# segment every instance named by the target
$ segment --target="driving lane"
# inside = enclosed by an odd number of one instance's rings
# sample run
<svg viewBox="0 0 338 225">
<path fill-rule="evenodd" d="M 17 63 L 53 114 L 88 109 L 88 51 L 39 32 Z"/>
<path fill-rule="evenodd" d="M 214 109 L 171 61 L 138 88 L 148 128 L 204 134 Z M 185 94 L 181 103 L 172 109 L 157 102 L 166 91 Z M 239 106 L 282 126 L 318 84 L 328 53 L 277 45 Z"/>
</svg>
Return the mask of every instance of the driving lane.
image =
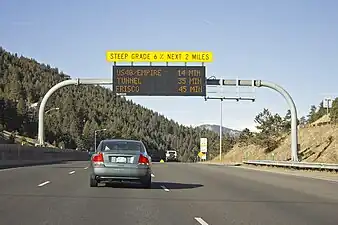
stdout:
<svg viewBox="0 0 338 225">
<path fill-rule="evenodd" d="M 184 213 L 185 210 L 179 207 L 172 207 L 176 204 L 172 202 L 166 202 L 169 197 L 162 187 L 162 183 L 156 181 L 156 177 L 154 177 L 154 187 L 150 190 L 143 189 L 136 185 L 115 185 L 112 187 L 107 187 L 89 188 L 89 180 L 88 171 L 83 168 L 87 168 L 87 162 L 80 165 L 58 165 L 30 168 L 22 168 L 17 170 L 3 171 L 6 175 L 0 176 L 0 181 L 18 176 L 19 180 L 11 179 L 14 189 L 7 188 L 1 191 L 0 196 L 1 205 L 0 212 L 0 224 L 113 224 L 197 224 L 193 217 L 187 217 Z M 38 185 L 44 180 L 50 182 L 40 187 Z M 29 181 L 29 185 L 25 185 L 24 176 Z"/>
<path fill-rule="evenodd" d="M 140 188 L 136 185 L 116 185 L 105 187 L 89 188 L 88 162 L 71 162 L 73 163 L 21 168 L 4 171 L 0 171 L 0 224 L 42 224 L 46 225 L 59 224 L 147 224 L 151 225 L 182 224 L 192 225 L 199 224 L 208 225 L 225 224 L 323 224 L 338 224 L 338 197 L 336 192 L 338 185 L 327 181 L 246 170 L 232 167 L 173 163 L 154 164 L 153 188 L 149 190 Z"/>
</svg>

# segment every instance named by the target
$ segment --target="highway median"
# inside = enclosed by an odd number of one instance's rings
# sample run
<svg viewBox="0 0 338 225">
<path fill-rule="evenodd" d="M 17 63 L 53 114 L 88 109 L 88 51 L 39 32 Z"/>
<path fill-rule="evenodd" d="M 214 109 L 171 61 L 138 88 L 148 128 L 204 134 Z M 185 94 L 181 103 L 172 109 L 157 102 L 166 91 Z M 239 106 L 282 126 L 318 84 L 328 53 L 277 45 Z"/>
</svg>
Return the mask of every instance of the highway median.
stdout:
<svg viewBox="0 0 338 225">
<path fill-rule="evenodd" d="M 16 144 L 0 144 L 0 169 L 28 166 L 40 165 L 61 163 L 69 161 L 89 161 L 89 156 L 87 152 L 73 150 L 71 149 L 58 149 L 54 148 L 40 147 L 24 146 Z"/>
</svg>

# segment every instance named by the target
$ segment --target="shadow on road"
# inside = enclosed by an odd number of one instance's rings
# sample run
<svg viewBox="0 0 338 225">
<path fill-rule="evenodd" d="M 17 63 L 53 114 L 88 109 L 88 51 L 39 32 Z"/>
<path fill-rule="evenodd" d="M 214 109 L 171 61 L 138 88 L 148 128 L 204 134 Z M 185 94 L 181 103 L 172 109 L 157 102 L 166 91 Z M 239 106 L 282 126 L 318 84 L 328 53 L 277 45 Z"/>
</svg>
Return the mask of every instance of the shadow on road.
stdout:
<svg viewBox="0 0 338 225">
<path fill-rule="evenodd" d="M 166 187 L 168 189 L 190 189 L 202 187 L 204 186 L 201 184 L 190 184 L 184 183 L 166 182 L 153 182 L 152 185 L 152 189 L 157 189 L 162 188 L 162 186 Z"/>
<path fill-rule="evenodd" d="M 161 189 L 165 188 L 170 190 L 181 189 L 190 189 L 202 187 L 204 186 L 201 184 L 189 184 L 185 183 L 167 182 L 152 182 L 152 186 L 151 189 Z M 106 187 L 121 188 L 143 188 L 141 184 L 137 183 L 127 182 L 119 183 L 121 182 L 115 182 L 113 183 L 106 183 L 105 185 Z"/>
</svg>

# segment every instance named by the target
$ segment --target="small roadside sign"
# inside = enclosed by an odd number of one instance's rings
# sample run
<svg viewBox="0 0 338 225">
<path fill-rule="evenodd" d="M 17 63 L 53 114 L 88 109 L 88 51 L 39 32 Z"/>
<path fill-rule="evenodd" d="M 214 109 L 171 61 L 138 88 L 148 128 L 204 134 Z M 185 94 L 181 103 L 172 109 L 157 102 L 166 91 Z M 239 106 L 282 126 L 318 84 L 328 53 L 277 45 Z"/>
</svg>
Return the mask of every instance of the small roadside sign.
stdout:
<svg viewBox="0 0 338 225">
<path fill-rule="evenodd" d="M 202 160 L 206 160 L 206 153 L 202 152 L 199 152 L 198 154 L 199 158 L 204 159 Z"/>
<path fill-rule="evenodd" d="M 204 153 L 208 152 L 207 151 L 207 138 L 200 138 L 200 151 Z"/>
</svg>

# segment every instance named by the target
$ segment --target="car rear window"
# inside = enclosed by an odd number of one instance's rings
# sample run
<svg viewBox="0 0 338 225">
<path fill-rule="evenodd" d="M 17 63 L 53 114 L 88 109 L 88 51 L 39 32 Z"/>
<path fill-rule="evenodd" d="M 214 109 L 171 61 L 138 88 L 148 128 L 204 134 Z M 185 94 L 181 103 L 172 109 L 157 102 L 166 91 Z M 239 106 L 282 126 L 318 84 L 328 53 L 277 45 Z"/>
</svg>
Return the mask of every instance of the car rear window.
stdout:
<svg viewBox="0 0 338 225">
<path fill-rule="evenodd" d="M 101 151 L 137 151 L 144 152 L 144 150 L 142 144 L 138 142 L 124 141 L 110 141 L 106 142 L 103 142 L 102 144 Z"/>
</svg>

